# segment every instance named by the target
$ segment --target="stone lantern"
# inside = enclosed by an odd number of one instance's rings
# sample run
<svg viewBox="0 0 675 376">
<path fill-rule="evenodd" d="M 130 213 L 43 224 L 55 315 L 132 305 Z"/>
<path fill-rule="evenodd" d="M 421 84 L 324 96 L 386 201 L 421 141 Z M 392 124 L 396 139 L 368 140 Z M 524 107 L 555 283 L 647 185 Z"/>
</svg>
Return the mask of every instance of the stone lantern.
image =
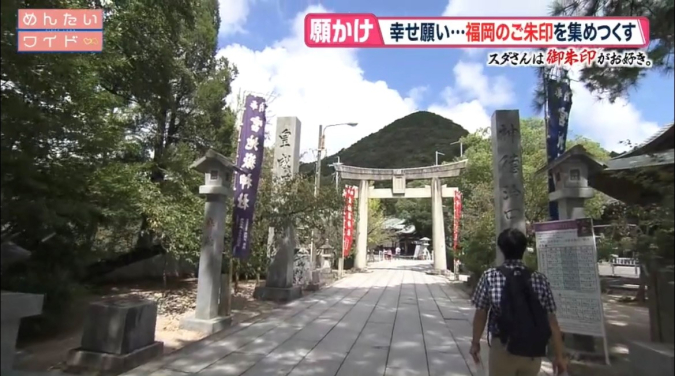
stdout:
<svg viewBox="0 0 675 376">
<path fill-rule="evenodd" d="M 555 188 L 554 192 L 549 193 L 549 200 L 558 202 L 559 220 L 585 218 L 584 205 L 586 200 L 594 197 L 594 190 L 589 184 L 589 177 L 595 172 L 604 169 L 604 164 L 598 161 L 593 157 L 580 145 L 576 145 L 545 167 L 538 171 L 540 173 L 551 171 L 553 177 Z"/>
<path fill-rule="evenodd" d="M 219 316 L 219 304 L 221 303 L 222 259 L 224 248 L 226 201 L 232 194 L 231 181 L 235 166 L 231 160 L 213 150 L 208 150 L 204 156 L 193 163 L 190 167 L 204 174 L 204 185 L 199 186 L 199 193 L 205 196 L 205 216 L 199 265 L 197 294 L 195 315 L 184 319 L 181 323 L 182 328 L 211 334 L 221 330 L 230 325 L 232 316 Z"/>
</svg>

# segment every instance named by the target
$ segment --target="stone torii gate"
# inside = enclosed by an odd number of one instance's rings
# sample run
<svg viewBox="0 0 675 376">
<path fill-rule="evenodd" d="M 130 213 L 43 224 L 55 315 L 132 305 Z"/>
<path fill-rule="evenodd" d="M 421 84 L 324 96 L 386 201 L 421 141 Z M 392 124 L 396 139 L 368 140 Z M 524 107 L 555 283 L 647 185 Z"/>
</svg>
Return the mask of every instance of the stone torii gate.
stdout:
<svg viewBox="0 0 675 376">
<path fill-rule="evenodd" d="M 467 161 L 463 160 L 454 163 L 424 167 L 400 169 L 379 169 L 358 167 L 339 164 L 333 166 L 341 179 L 356 180 L 360 181 L 358 193 L 359 203 L 358 202 L 357 249 L 354 266 L 356 270 L 365 270 L 367 262 L 368 206 L 368 199 L 373 198 L 379 199 L 402 198 L 432 198 L 432 216 L 434 267 L 436 273 L 442 274 L 447 273 L 445 239 L 445 233 L 442 204 L 442 198 L 454 197 L 456 189 L 442 185 L 440 179 L 458 176 L 466 166 Z M 421 180 L 430 179 L 432 185 L 420 188 L 407 188 L 405 183 L 409 180 Z M 378 189 L 369 186 L 371 181 L 385 181 L 392 180 L 392 188 L 382 188 Z"/>
</svg>

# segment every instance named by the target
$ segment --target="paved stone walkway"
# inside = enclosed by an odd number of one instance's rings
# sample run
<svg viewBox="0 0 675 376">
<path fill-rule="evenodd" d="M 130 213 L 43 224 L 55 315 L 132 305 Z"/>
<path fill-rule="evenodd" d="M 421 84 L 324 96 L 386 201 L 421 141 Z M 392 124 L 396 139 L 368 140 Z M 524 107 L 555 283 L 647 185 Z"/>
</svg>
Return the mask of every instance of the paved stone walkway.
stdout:
<svg viewBox="0 0 675 376">
<path fill-rule="evenodd" d="M 477 369 L 467 354 L 471 338 L 471 319 L 473 311 L 464 295 L 445 278 L 426 274 L 431 265 L 427 262 L 398 260 L 370 264 L 371 272 L 350 275 L 324 290 L 291 303 L 256 321 L 238 325 L 129 372 L 126 376 L 183 376 L 187 375 L 214 376 L 301 376 L 305 375 L 320 376 L 409 376 L 476 376 L 484 374 L 482 369 Z M 487 345 L 483 345 L 483 359 L 487 359 Z"/>
</svg>

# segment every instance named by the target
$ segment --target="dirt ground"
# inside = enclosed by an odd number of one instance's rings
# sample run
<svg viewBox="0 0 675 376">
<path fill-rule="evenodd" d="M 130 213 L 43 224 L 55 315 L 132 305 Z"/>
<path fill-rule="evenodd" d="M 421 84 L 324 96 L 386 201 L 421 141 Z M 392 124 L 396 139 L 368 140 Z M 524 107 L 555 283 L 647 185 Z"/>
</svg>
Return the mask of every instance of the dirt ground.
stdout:
<svg viewBox="0 0 675 376">
<path fill-rule="evenodd" d="M 167 354 L 205 337 L 203 333 L 192 332 L 179 329 L 180 320 L 194 311 L 195 306 L 197 278 L 170 280 L 165 290 L 161 281 L 143 282 L 99 287 L 96 292 L 84 298 L 75 305 L 75 309 L 70 316 L 72 320 L 64 326 L 61 332 L 48 339 L 19 344 L 20 352 L 17 358 L 15 368 L 28 371 L 42 371 L 64 369 L 67 352 L 71 349 L 79 347 L 86 310 L 89 302 L 110 298 L 141 297 L 159 302 L 156 329 L 156 340 L 164 342 L 164 353 Z M 256 285 L 255 281 L 239 282 L 239 287 L 232 300 L 233 323 L 238 323 L 270 311 L 278 305 L 274 303 L 258 301 L 251 298 Z"/>
</svg>

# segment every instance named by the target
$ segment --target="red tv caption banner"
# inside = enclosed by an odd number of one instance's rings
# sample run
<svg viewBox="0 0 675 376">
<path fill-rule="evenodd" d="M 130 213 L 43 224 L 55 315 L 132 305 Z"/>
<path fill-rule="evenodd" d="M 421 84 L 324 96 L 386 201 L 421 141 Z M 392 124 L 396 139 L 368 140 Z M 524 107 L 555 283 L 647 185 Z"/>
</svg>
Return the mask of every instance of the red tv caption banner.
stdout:
<svg viewBox="0 0 675 376">
<path fill-rule="evenodd" d="M 453 248 L 456 253 L 459 248 L 459 238 L 460 224 L 462 209 L 462 196 L 460 191 L 456 189 L 454 199 L 454 209 L 453 232 Z"/>
<path fill-rule="evenodd" d="M 101 52 L 103 47 L 103 9 L 19 9 L 18 14 L 18 25 L 17 32 L 18 52 L 27 53 L 86 52 Z"/>
<path fill-rule="evenodd" d="M 352 245 L 354 232 L 353 229 L 355 220 L 353 210 L 356 188 L 355 186 L 346 186 L 344 190 L 345 204 L 343 220 L 343 256 L 347 258 Z"/>
<path fill-rule="evenodd" d="M 305 44 L 310 47 L 381 48 L 411 47 L 428 48 L 448 47 L 463 48 L 548 48 L 559 47 L 616 48 L 620 49 L 633 48 L 645 48 L 649 43 L 649 20 L 645 17 L 486 17 L 481 18 L 465 17 L 377 17 L 372 14 L 308 14 L 305 18 Z"/>
</svg>

